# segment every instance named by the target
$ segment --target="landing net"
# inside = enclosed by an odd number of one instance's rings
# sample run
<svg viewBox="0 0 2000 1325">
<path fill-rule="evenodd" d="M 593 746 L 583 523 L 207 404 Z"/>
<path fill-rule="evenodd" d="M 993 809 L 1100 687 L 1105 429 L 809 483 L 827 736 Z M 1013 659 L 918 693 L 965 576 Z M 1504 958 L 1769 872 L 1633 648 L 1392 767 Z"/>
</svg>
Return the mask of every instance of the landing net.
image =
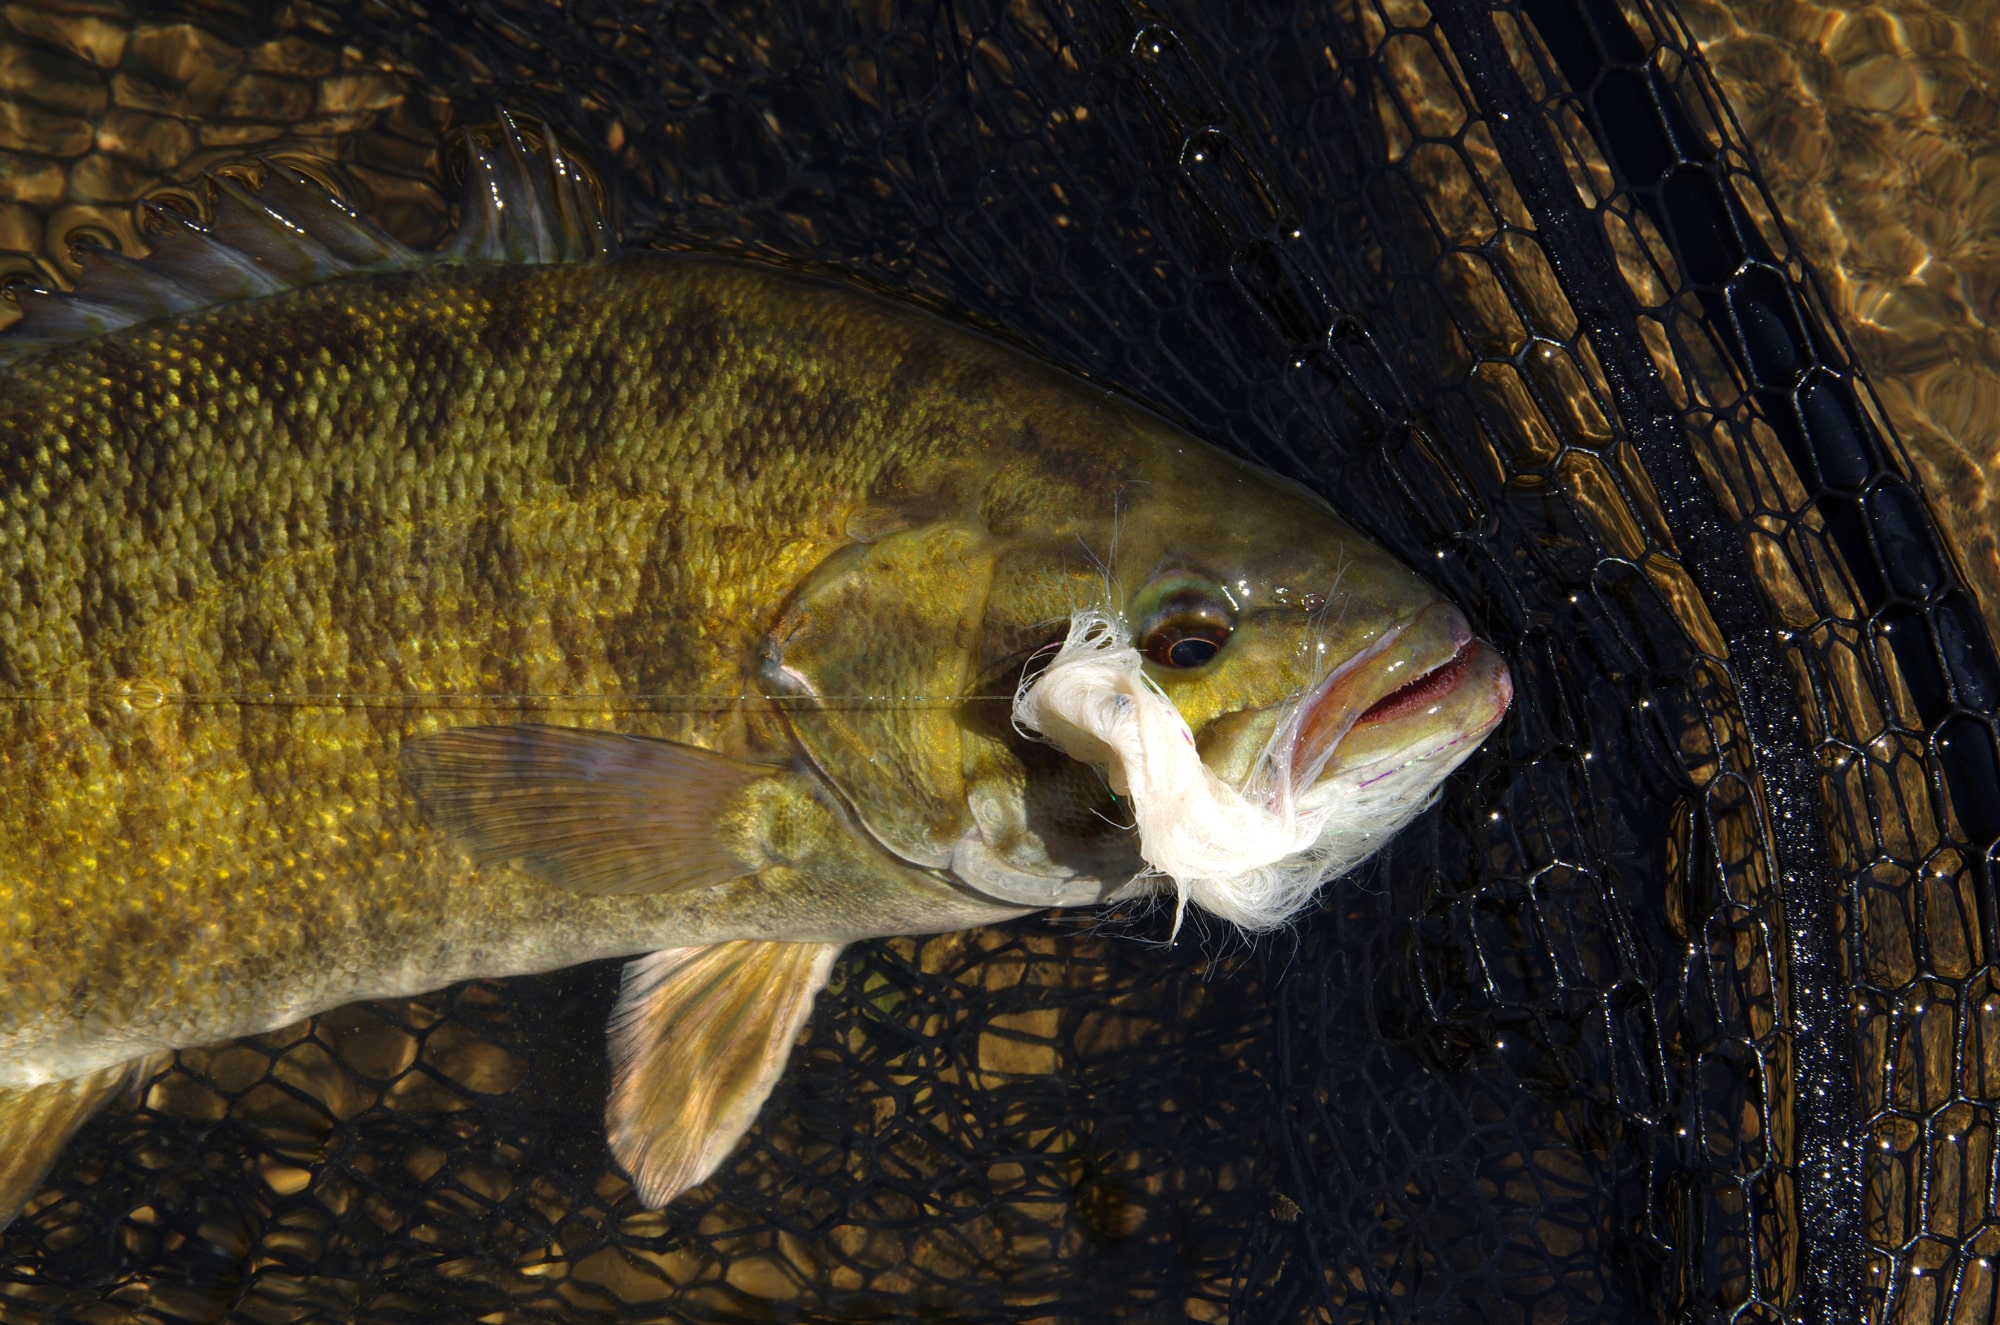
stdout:
<svg viewBox="0 0 2000 1325">
<path fill-rule="evenodd" d="M 2000 836 L 1999 672 L 1986 624 L 1684 27 L 1653 0 L 1472 4 L 784 3 L 42 3 L 6 7 L 0 43 L 0 243 L 15 271 L 60 269 L 76 239 L 142 250 L 131 201 L 250 150 L 308 160 L 409 243 L 446 231 L 450 130 L 503 107 L 546 119 L 597 157 L 629 241 L 839 270 L 985 325 L 1312 485 L 1464 607 L 1514 669 L 1515 712 L 1424 818 L 1289 932 L 1248 945 L 1213 927 L 1165 946 L 1170 914 L 1061 915 L 850 953 L 762 1120 L 716 1178 L 662 1214 L 643 1211 L 605 1153 L 603 1027 L 618 982 L 613 964 L 346 1009 L 260 1040 L 182 1054 L 142 1101 L 92 1122 L 0 1245 L 0 1321 L 532 1321 L 1980 1321 L 1995 1311 L 1994 1111 L 2000 1092 L 1995 843 Z"/>
</svg>

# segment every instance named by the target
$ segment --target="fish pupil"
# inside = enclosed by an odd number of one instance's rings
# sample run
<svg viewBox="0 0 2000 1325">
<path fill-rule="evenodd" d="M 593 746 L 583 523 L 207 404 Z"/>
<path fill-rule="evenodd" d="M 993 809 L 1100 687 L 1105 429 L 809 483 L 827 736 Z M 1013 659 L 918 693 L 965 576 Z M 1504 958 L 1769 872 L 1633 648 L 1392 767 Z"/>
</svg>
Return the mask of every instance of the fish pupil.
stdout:
<svg viewBox="0 0 2000 1325">
<path fill-rule="evenodd" d="M 1195 669 L 1212 662 L 1232 633 L 1235 621 L 1232 607 L 1207 585 L 1195 585 L 1168 592 L 1146 619 L 1137 639 L 1140 648 L 1155 665 L 1177 669 Z"/>
</svg>

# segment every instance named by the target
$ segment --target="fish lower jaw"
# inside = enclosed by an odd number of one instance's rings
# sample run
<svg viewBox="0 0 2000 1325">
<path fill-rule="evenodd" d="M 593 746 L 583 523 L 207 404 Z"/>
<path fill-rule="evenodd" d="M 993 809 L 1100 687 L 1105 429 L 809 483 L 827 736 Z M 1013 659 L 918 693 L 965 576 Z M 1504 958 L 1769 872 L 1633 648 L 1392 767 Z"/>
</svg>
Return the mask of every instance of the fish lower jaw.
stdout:
<svg viewBox="0 0 2000 1325">
<path fill-rule="evenodd" d="M 1379 694 L 1348 723 L 1330 746 L 1309 747 L 1303 733 L 1292 753 L 1294 765 L 1314 780 L 1307 797 L 1352 794 L 1401 778 L 1403 770 L 1444 764 L 1426 776 L 1438 780 L 1455 767 L 1498 725 L 1512 702 L 1512 675 L 1491 648 L 1468 634 L 1454 641 L 1448 653 L 1413 678 Z"/>
<path fill-rule="evenodd" d="M 1384 798 L 1423 799 L 1477 747 L 1477 738 L 1469 734 L 1455 733 L 1441 738 L 1437 744 L 1412 754 L 1401 754 L 1355 766 L 1327 770 L 1298 800 L 1302 812 L 1311 812 L 1361 799 L 1375 800 Z"/>
<path fill-rule="evenodd" d="M 1356 731 L 1400 721 L 1428 706 L 1449 701 L 1484 647 L 1475 638 L 1462 613 L 1449 604 L 1434 600 L 1413 616 L 1387 630 L 1328 674 L 1301 702 L 1292 721 L 1291 764 L 1309 779 L 1334 760 Z"/>
<path fill-rule="evenodd" d="M 1309 788 L 1299 795 L 1297 803 L 1301 814 L 1330 812 L 1329 824 L 1337 826 L 1344 817 L 1374 818 L 1385 815 L 1384 803 L 1399 803 L 1408 807 L 1411 816 L 1428 804 L 1438 786 L 1476 751 L 1504 715 L 1512 689 L 1506 686 L 1486 713 L 1469 715 L 1475 720 L 1449 724 L 1420 741 L 1401 745 L 1381 755 L 1350 764 L 1341 760 L 1338 752 Z"/>
</svg>

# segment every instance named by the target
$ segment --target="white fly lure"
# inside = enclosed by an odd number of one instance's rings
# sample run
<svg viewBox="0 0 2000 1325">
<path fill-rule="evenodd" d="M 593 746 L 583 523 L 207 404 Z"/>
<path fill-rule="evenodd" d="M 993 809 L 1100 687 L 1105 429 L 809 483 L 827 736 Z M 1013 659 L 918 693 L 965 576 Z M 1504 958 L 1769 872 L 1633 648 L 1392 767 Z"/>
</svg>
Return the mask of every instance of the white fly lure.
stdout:
<svg viewBox="0 0 2000 1325">
<path fill-rule="evenodd" d="M 1391 631 L 1290 703 L 1239 785 L 1223 780 L 1202 760 L 1192 729 L 1163 687 L 1151 675 L 1122 618 L 1099 607 L 1077 610 L 1058 652 L 1042 671 L 1024 679 L 1013 704 L 1015 723 L 1103 772 L 1113 791 L 1129 801 L 1148 875 L 1164 879 L 1177 895 L 1176 929 L 1189 902 L 1250 932 L 1273 930 L 1293 919 L 1325 882 L 1363 861 L 1430 804 L 1442 779 L 1469 755 L 1512 698 L 1509 675 L 1471 635 L 1455 611 L 1440 605 L 1445 627 L 1464 639 L 1447 662 L 1362 709 L 1355 704 L 1352 681 L 1403 634 Z M 1349 763 L 1339 759 L 1344 737 L 1379 720 L 1416 716 L 1421 709 L 1440 719 L 1432 729 L 1382 755 Z M 1469 716 L 1446 702 L 1475 669 L 1484 675 L 1489 700 Z"/>
</svg>

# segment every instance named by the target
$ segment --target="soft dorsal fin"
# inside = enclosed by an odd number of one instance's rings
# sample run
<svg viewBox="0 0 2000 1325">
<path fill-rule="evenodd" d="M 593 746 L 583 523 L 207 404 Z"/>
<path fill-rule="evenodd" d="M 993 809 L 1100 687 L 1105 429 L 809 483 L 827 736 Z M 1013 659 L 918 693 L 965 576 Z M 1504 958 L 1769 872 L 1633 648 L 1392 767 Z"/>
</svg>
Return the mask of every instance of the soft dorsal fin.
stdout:
<svg viewBox="0 0 2000 1325">
<path fill-rule="evenodd" d="M 0 336 L 0 366 L 53 346 L 85 340 L 135 325 L 348 276 L 445 262 L 543 264 L 588 262 L 612 256 L 616 244 L 588 179 L 544 125 L 540 151 L 531 146 L 510 116 L 501 115 L 492 145 L 467 134 L 466 182 L 459 229 L 436 254 L 412 250 L 361 216 L 307 177 L 276 162 L 263 162 L 265 181 L 254 193 L 228 177 L 212 173 L 205 177 L 214 198 L 208 221 L 201 225 L 168 208 L 147 205 L 157 228 L 152 255 L 137 260 L 102 249 L 84 249 L 82 274 L 71 292 L 20 291 L 23 318 Z"/>
<path fill-rule="evenodd" d="M 28 1087 L 0 1088 L 0 1229 L 4 1229 L 33 1195 L 76 1130 L 123 1086 L 144 1081 L 165 1062 L 165 1055 L 155 1055 L 99 1070 L 77 1078 Z"/>
<path fill-rule="evenodd" d="M 615 1157 L 631 1178 L 642 1204 L 659 1209 L 712 1173 L 741 1139 L 781 1076 L 795 1040 L 831 970 L 842 945 L 748 940 L 657 952 L 629 963 L 608 1032 L 614 1077 L 607 1113 L 607 1135 Z"/>
<path fill-rule="evenodd" d="M 404 743 L 402 773 L 432 823 L 459 838 L 480 865 L 513 862 L 541 881 L 573 892 L 600 895 L 663 893 L 712 885 L 755 872 L 718 839 L 718 820 L 740 791 L 783 770 L 664 740 L 586 729 L 522 724 L 457 728 Z"/>
</svg>

